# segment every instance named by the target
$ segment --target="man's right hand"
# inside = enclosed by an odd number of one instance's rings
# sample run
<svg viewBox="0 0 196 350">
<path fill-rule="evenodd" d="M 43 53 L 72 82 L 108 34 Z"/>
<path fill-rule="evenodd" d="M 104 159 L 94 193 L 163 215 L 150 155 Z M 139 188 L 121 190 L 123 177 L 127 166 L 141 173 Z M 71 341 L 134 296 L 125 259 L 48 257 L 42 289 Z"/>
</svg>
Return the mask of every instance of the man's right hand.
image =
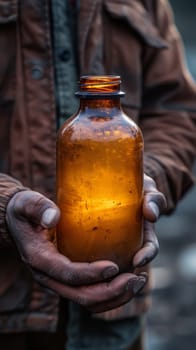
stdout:
<svg viewBox="0 0 196 350">
<path fill-rule="evenodd" d="M 55 246 L 49 239 L 49 230 L 55 227 L 58 221 L 60 215 L 59 210 L 54 203 L 39 193 L 33 191 L 25 190 L 15 194 L 8 203 L 6 217 L 8 228 L 22 259 L 30 268 L 33 273 L 35 279 L 44 286 L 51 289 L 63 297 L 71 300 L 82 305 L 93 312 L 101 312 L 115 308 L 131 300 L 138 291 L 145 285 L 147 277 L 144 275 L 137 275 L 130 273 L 118 274 L 119 270 L 117 265 L 110 261 L 99 261 L 91 263 L 84 263 L 72 262 L 67 258 L 58 252 Z"/>
</svg>

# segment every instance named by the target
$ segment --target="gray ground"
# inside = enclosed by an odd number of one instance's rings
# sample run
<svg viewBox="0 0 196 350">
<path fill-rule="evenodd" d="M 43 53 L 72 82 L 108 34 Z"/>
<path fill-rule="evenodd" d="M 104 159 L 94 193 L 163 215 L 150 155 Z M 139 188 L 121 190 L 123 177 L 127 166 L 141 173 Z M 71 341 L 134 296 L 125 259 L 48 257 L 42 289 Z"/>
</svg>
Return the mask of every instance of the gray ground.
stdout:
<svg viewBox="0 0 196 350">
<path fill-rule="evenodd" d="M 162 218 L 157 226 L 157 232 L 160 244 L 160 253 L 153 263 L 153 279 L 154 283 L 153 304 L 147 319 L 147 332 L 146 336 L 147 350 L 179 350 L 183 349 L 190 350 L 196 350 L 196 185 L 186 196 L 181 202 L 174 214 L 170 217 Z M 196 23 L 195 19 L 196 13 L 196 1 L 175 1 L 171 1 L 174 8 L 176 17 L 176 22 L 180 31 L 183 36 L 185 44 L 187 61 L 188 65 L 193 76 L 196 80 L 196 41 L 195 37 L 196 27 Z M 193 172 L 196 176 L 196 165 Z"/>
</svg>

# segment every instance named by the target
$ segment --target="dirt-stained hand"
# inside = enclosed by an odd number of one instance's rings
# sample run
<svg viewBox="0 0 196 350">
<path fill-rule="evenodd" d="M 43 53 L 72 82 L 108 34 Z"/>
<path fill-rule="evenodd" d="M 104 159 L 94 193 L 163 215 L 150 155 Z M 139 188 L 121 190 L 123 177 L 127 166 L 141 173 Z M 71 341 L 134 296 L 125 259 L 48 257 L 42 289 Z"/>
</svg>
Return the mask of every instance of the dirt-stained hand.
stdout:
<svg viewBox="0 0 196 350">
<path fill-rule="evenodd" d="M 144 196 L 143 205 L 144 227 L 144 233 L 143 231 L 144 236 L 143 245 L 141 249 L 136 253 L 134 257 L 133 262 L 134 267 L 139 267 L 143 266 L 147 264 L 154 259 L 157 254 L 159 250 L 159 245 L 157 237 L 155 232 L 155 228 L 154 224 L 158 219 L 160 215 L 164 212 L 167 206 L 166 199 L 164 195 L 157 189 L 155 181 L 150 177 L 144 174 Z"/>
<path fill-rule="evenodd" d="M 138 291 L 145 285 L 147 278 L 145 275 L 137 275 L 130 273 L 119 274 L 118 266 L 114 263 L 109 261 L 99 261 L 91 263 L 75 263 L 59 253 L 54 245 L 49 238 L 49 231 L 56 226 L 60 215 L 59 210 L 54 203 L 39 193 L 29 190 L 25 190 L 17 193 L 12 197 L 7 206 L 6 219 L 9 231 L 17 247 L 22 259 L 29 267 L 33 273 L 36 280 L 44 286 L 53 290 L 61 296 L 76 302 L 93 312 L 102 312 L 119 306 L 131 300 Z"/>
</svg>

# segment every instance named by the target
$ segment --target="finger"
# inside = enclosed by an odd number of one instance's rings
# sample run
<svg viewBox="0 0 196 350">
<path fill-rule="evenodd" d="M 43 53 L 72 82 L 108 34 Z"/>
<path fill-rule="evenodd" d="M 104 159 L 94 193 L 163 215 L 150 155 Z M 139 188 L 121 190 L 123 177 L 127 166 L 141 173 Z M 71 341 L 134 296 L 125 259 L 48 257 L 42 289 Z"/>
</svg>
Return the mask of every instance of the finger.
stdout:
<svg viewBox="0 0 196 350">
<path fill-rule="evenodd" d="M 89 264 L 90 263 L 73 263 L 67 258 L 59 253 L 53 243 L 48 240 L 48 230 L 44 229 L 39 226 L 35 228 L 29 221 L 23 218 L 13 220 L 14 215 L 10 215 L 10 227 L 12 232 L 14 232 L 14 238 L 22 259 L 27 264 L 32 268 L 34 268 L 47 274 L 52 278 L 61 281 L 66 284 L 74 285 L 94 283 L 98 281 L 102 281 L 112 277 L 119 273 L 119 269 L 115 263 L 108 261 L 101 261 Z M 21 202 L 21 197 L 15 199 L 16 202 L 14 206 L 19 214 L 23 213 L 25 211 L 24 204 L 25 200 Z M 24 193 L 29 203 L 29 194 Z M 43 198 L 36 194 L 36 198 L 41 198 L 41 203 Z M 37 203 L 36 199 L 34 203 Z M 31 212 L 31 209 L 27 209 Z M 17 225 L 14 224 L 15 221 Z M 31 194 L 30 198 L 32 198 Z"/>
<path fill-rule="evenodd" d="M 47 241 L 40 237 L 39 244 L 27 245 L 25 252 L 23 254 L 23 260 L 27 264 L 32 268 L 41 271 L 50 277 L 62 282 L 62 283 L 72 285 L 79 285 L 84 284 L 84 285 L 107 280 L 117 275 L 119 271 L 118 267 L 115 263 L 105 260 L 89 263 L 72 262 L 66 257 L 58 252 L 56 248 L 52 243 Z"/>
<path fill-rule="evenodd" d="M 94 304 L 91 311 L 94 313 L 98 313 L 108 311 L 119 307 L 127 303 L 132 300 L 135 295 L 139 293 L 144 287 L 146 283 L 147 279 L 142 277 L 138 280 L 133 280 L 128 283 L 126 287 L 126 292 L 122 293 L 123 294 L 116 298 L 115 298 L 110 301 L 103 302 L 98 304 L 94 306 Z"/>
<path fill-rule="evenodd" d="M 133 299 L 135 295 L 143 289 L 147 281 L 146 277 L 142 276 L 135 278 L 134 274 L 133 277 L 129 279 L 125 286 L 119 290 L 119 291 L 118 295 L 101 302 L 97 303 L 94 303 L 88 306 L 89 310 L 94 313 L 98 313 L 108 311 L 119 307 Z M 114 281 L 110 283 L 114 285 L 111 286 L 113 292 L 114 288 L 115 290 Z"/>
<path fill-rule="evenodd" d="M 69 299 L 87 308 L 93 312 L 100 312 L 114 308 L 119 306 L 133 298 L 136 293 L 143 288 L 147 281 L 146 277 L 142 276 L 137 277 L 136 275 L 132 274 L 124 274 L 117 276 L 112 282 L 95 284 L 90 286 L 74 287 L 67 286 L 63 285 L 58 282 L 40 274 L 36 274 L 36 280 L 43 285 L 51 289 L 61 296 Z"/>
<path fill-rule="evenodd" d="M 26 190 L 27 191 L 22 191 L 17 193 L 11 200 L 8 206 L 8 211 L 11 207 L 12 214 L 13 212 L 16 217 L 22 218 L 26 218 L 33 223 L 40 225 L 45 228 L 51 228 L 55 226 L 59 220 L 60 212 L 57 206 L 50 200 L 39 193 L 34 191 L 30 191 Z"/>
<path fill-rule="evenodd" d="M 143 214 L 146 219 L 152 222 L 156 222 L 160 215 L 160 214 L 164 213 L 167 207 L 166 199 L 163 193 L 159 192 L 156 187 L 156 185 L 153 179 L 147 176 L 145 176 L 144 181 L 144 191 L 143 210 Z"/>
<path fill-rule="evenodd" d="M 159 249 L 159 245 L 157 237 L 155 233 L 154 226 L 154 224 L 147 221 L 145 221 L 144 224 L 144 235 L 143 246 L 135 255 L 133 259 L 133 266 L 136 267 L 140 267 L 145 265 L 152 261 L 158 253 Z"/>
</svg>

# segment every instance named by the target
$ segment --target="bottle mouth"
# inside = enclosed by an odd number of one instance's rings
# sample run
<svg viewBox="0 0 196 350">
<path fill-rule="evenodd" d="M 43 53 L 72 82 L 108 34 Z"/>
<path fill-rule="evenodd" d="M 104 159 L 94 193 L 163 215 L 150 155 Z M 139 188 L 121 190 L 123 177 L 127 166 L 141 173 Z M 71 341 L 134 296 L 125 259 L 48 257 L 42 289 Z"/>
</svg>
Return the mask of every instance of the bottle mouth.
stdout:
<svg viewBox="0 0 196 350">
<path fill-rule="evenodd" d="M 76 94 L 77 96 L 90 97 L 95 97 L 100 96 L 101 98 L 105 96 L 124 96 L 125 94 L 124 92 L 120 90 L 121 79 L 120 76 L 112 75 L 108 75 L 96 76 L 89 75 L 85 76 L 82 76 L 79 83 L 80 89 Z"/>
</svg>

